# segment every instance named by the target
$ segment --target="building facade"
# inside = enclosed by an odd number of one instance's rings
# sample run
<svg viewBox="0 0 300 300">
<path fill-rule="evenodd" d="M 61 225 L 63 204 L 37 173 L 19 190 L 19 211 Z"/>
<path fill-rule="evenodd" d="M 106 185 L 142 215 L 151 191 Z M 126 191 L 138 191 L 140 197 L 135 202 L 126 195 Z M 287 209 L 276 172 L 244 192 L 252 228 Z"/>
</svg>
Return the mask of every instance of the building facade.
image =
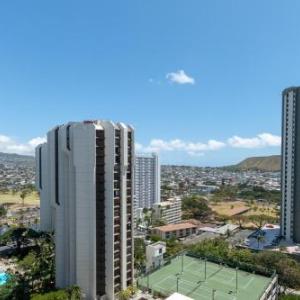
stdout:
<svg viewBox="0 0 300 300">
<path fill-rule="evenodd" d="M 135 199 L 136 203 L 135 204 L 136 208 L 152 208 L 153 204 L 160 202 L 160 165 L 158 155 L 154 153 L 150 154 L 137 154 L 135 158 Z"/>
<path fill-rule="evenodd" d="M 164 255 L 166 252 L 166 243 L 161 241 L 156 242 L 147 246 L 146 247 L 146 267 L 147 271 L 151 271 L 149 270 L 154 269 L 164 264 Z"/>
<path fill-rule="evenodd" d="M 115 295 L 133 282 L 133 237 L 132 232 L 133 210 L 134 148 L 134 131 L 132 127 L 120 123 L 116 124 L 108 121 L 86 121 L 59 126 L 49 132 L 47 136 L 47 143 L 36 148 L 37 175 L 37 186 L 41 195 L 41 221 L 42 227 L 49 230 L 54 229 L 56 249 L 56 286 L 61 288 L 76 284 L 81 288 L 87 299 L 115 299 Z"/>
<path fill-rule="evenodd" d="M 282 193 L 281 216 L 281 235 L 288 241 L 300 242 L 300 87 L 294 87 L 283 90 L 283 98 L 282 115 L 282 156 L 281 175 Z"/>
<path fill-rule="evenodd" d="M 182 207 L 181 209 L 182 202 L 180 197 L 172 197 L 174 198 L 170 198 L 166 201 L 154 204 L 153 209 L 154 209 L 153 216 L 154 221 L 161 220 L 166 222 L 166 224 L 173 224 L 180 223 L 182 219 Z"/>
</svg>

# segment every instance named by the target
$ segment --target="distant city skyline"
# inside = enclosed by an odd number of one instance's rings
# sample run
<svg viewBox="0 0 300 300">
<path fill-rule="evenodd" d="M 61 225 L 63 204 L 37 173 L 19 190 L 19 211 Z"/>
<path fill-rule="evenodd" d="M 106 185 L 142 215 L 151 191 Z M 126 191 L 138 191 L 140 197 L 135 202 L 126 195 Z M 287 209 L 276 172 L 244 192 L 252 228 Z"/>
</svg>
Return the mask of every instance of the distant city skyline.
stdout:
<svg viewBox="0 0 300 300">
<path fill-rule="evenodd" d="M 218 166 L 236 163 L 247 157 L 280 154 L 281 114 L 281 92 L 285 87 L 299 85 L 300 62 L 297 58 L 300 51 L 300 41 L 294 38 L 300 34 L 299 1 L 291 0 L 284 3 L 278 0 L 242 2 L 230 1 L 193 1 L 185 2 L 174 0 L 143 2 L 136 0 L 126 3 L 112 1 L 108 3 L 71 1 L 61 2 L 55 0 L 50 3 L 41 2 L 31 6 L 21 2 L 16 3 L 4 2 L 0 4 L 0 32 L 2 40 L 0 51 L 0 101 L 2 110 L 0 126 L 0 151 L 23 154 L 33 154 L 35 146 L 43 141 L 48 129 L 71 120 L 78 121 L 89 119 L 123 120 L 135 128 L 137 148 L 139 152 L 159 151 L 162 164 L 179 164 L 205 166 Z"/>
</svg>

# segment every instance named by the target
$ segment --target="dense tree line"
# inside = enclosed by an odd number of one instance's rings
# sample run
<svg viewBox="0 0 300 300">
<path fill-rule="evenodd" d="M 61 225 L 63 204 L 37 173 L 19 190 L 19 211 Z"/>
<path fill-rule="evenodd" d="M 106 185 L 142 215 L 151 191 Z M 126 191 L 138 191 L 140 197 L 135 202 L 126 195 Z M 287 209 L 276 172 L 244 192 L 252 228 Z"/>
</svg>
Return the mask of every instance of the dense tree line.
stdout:
<svg viewBox="0 0 300 300">
<path fill-rule="evenodd" d="M 263 199 L 268 202 L 275 203 L 280 203 L 281 195 L 280 191 L 272 190 L 267 190 L 262 187 L 258 186 L 249 186 L 246 184 L 241 184 L 237 186 L 231 186 L 227 185 L 223 186 L 218 190 L 213 193 L 213 201 L 223 201 L 224 199 L 233 200 L 237 198 L 241 198 L 247 200 L 254 200 Z"/>
<path fill-rule="evenodd" d="M 298 289 L 300 288 L 300 264 L 289 256 L 279 252 L 270 251 L 252 252 L 247 249 L 240 249 L 231 247 L 229 243 L 221 238 L 212 240 L 206 240 L 198 244 L 192 246 L 188 249 L 196 255 L 205 257 L 206 256 L 212 256 L 217 257 L 228 263 L 235 264 L 244 264 L 251 265 L 257 269 L 267 269 L 271 270 L 274 269 L 278 275 L 280 286 Z"/>
</svg>

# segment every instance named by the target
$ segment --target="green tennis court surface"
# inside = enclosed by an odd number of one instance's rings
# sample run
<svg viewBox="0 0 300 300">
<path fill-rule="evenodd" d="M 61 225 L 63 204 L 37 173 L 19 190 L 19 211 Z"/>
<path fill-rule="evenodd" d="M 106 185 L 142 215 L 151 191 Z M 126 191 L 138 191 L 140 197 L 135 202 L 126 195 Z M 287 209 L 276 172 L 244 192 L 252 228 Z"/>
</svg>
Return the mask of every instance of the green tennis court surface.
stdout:
<svg viewBox="0 0 300 300">
<path fill-rule="evenodd" d="M 177 291 L 177 283 L 178 285 L 178 292 L 196 300 L 212 300 L 255 300 L 260 299 L 260 297 L 270 283 L 272 279 L 267 277 L 241 271 L 235 269 L 209 262 L 206 262 L 206 281 L 205 278 L 205 261 L 187 256 L 183 256 L 183 264 L 181 255 L 171 261 L 171 264 L 165 265 L 148 276 L 140 278 L 138 283 L 140 287 L 149 288 L 153 291 L 158 292 L 164 295 L 169 295 Z M 183 266 L 183 273 L 182 270 L 182 264 Z M 236 291 L 236 286 L 238 287 Z"/>
</svg>

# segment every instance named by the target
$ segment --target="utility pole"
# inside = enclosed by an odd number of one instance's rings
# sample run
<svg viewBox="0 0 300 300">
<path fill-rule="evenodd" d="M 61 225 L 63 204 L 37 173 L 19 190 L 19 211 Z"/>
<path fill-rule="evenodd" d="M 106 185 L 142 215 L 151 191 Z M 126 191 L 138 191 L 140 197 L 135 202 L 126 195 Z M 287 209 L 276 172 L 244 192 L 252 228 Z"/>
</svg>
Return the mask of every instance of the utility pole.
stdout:
<svg viewBox="0 0 300 300">
<path fill-rule="evenodd" d="M 179 276 L 177 275 L 176 288 L 177 286 L 176 290 L 178 294 L 179 288 Z"/>
<path fill-rule="evenodd" d="M 214 288 L 212 291 L 212 300 L 215 300 L 215 296 L 216 290 Z"/>
<path fill-rule="evenodd" d="M 205 257 L 205 281 L 207 278 L 207 260 Z"/>
<path fill-rule="evenodd" d="M 236 268 L 236 293 L 238 290 L 238 270 L 239 270 L 237 266 Z"/>
<path fill-rule="evenodd" d="M 149 291 L 149 273 L 148 271 L 147 278 L 147 288 Z"/>
</svg>

